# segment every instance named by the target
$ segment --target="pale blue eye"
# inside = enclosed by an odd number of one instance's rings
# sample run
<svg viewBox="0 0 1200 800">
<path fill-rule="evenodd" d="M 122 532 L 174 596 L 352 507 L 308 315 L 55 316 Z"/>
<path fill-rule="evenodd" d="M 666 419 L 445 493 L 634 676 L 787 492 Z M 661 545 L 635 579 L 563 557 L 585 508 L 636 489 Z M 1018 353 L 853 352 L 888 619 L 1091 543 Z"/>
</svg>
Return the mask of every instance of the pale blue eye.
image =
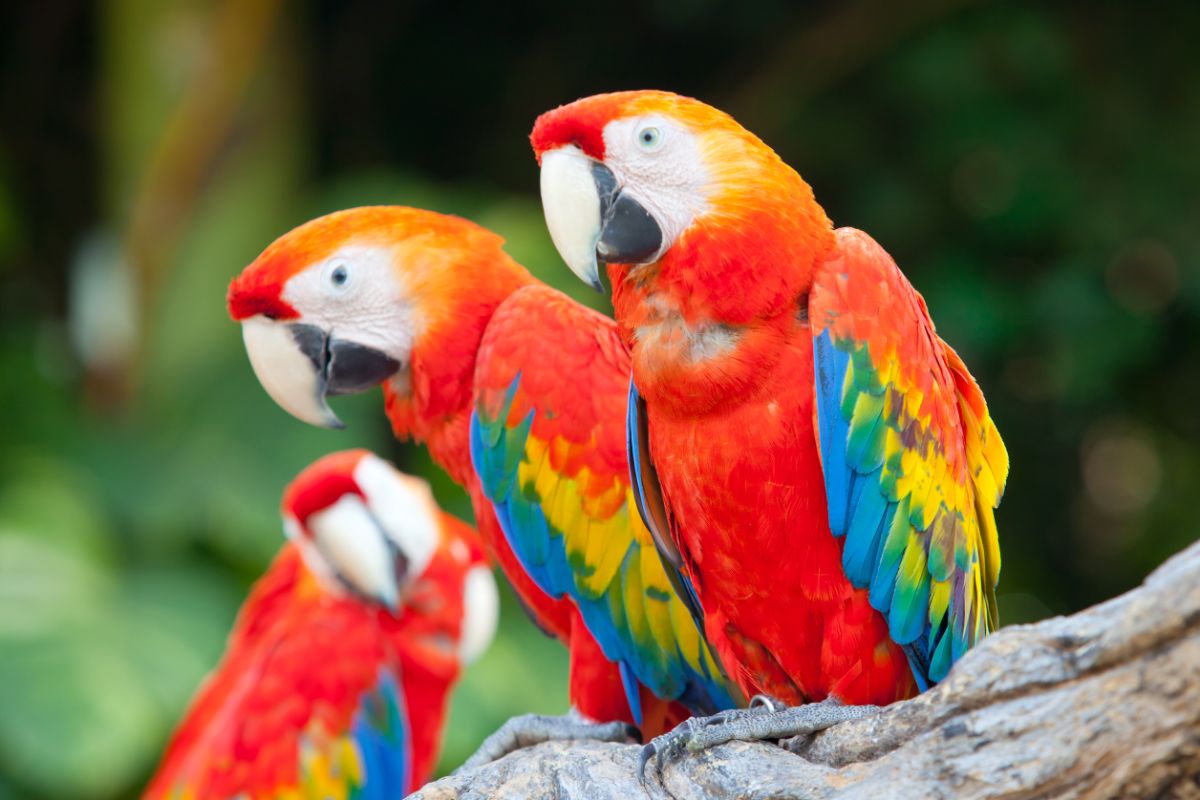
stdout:
<svg viewBox="0 0 1200 800">
<path fill-rule="evenodd" d="M 343 265 L 339 265 L 330 273 L 330 280 L 333 286 L 340 288 L 346 284 L 348 280 L 348 269 Z"/>
<path fill-rule="evenodd" d="M 658 127 L 648 126 L 640 129 L 637 133 L 637 140 L 638 144 L 643 150 L 650 151 L 654 151 L 661 145 L 662 139 L 662 133 Z"/>
</svg>

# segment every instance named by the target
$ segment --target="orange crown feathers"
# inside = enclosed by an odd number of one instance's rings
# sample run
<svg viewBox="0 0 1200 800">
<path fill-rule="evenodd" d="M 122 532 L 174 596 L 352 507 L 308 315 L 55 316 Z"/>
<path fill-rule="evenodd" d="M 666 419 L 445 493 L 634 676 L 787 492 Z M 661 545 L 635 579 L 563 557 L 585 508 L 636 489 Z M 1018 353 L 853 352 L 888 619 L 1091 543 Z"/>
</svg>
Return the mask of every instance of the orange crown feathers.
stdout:
<svg viewBox="0 0 1200 800">
<path fill-rule="evenodd" d="M 539 116 L 530 135 L 531 144 L 539 159 L 544 152 L 568 144 L 576 144 L 585 154 L 602 161 L 605 155 L 603 132 L 606 125 L 613 120 L 644 114 L 659 113 L 674 118 L 698 131 L 706 128 L 719 127 L 741 131 L 740 126 L 727 114 L 698 100 L 669 92 L 654 90 L 636 90 L 597 95 L 580 99 L 546 112 Z"/>
<path fill-rule="evenodd" d="M 451 242 L 483 252 L 499 251 L 504 241 L 500 237 L 462 218 L 403 206 L 376 206 L 349 209 L 328 214 L 300 225 L 274 241 L 230 284 L 227 297 L 229 313 L 236 322 L 261 314 L 274 319 L 293 319 L 300 315 L 282 297 L 283 288 L 289 279 L 315 262 L 330 255 L 349 241 L 396 243 L 409 236 L 421 235 L 433 237 L 440 243 Z"/>
</svg>

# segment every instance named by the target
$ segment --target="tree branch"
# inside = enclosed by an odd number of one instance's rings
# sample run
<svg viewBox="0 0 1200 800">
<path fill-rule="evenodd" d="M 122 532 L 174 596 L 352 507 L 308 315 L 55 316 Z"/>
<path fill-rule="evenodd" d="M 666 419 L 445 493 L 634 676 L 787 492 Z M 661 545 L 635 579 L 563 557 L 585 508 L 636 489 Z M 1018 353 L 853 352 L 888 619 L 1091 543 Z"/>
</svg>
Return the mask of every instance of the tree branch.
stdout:
<svg viewBox="0 0 1200 800">
<path fill-rule="evenodd" d="M 943 684 L 912 700 L 892 705 L 876 716 L 845 723 L 803 742 L 788 743 L 791 751 L 765 743 L 724 745 L 668 764 L 660 781 L 648 768 L 648 787 L 640 785 L 635 772 L 639 746 L 587 742 L 549 743 L 519 751 L 479 769 L 437 781 L 415 795 L 426 800 L 492 797 L 545 797 L 627 800 L 645 797 L 704 798 L 827 798 L 928 797 L 1025 799 L 1069 797 L 1200 798 L 1200 541 L 1163 564 L 1136 590 L 1072 616 L 1001 629 L 964 657 Z"/>
</svg>

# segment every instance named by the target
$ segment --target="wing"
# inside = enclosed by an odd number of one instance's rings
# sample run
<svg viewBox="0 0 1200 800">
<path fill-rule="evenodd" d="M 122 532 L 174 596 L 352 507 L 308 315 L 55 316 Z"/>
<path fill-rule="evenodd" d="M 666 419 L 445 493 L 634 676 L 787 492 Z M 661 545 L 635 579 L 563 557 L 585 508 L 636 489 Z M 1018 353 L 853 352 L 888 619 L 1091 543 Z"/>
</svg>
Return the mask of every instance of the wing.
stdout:
<svg viewBox="0 0 1200 800">
<path fill-rule="evenodd" d="M 809 301 L 816 377 L 816 417 L 831 529 L 836 536 L 844 536 L 843 565 L 854 586 L 869 587 L 871 604 L 886 616 L 893 640 L 904 646 L 921 688 L 943 679 L 952 664 L 971 646 L 998 625 L 995 591 L 1000 567 L 999 543 L 994 517 L 1008 473 L 1008 456 L 979 388 L 956 353 L 937 336 L 924 302 L 883 249 L 866 234 L 850 229 L 837 230 L 840 256 L 819 266 Z"/>
<path fill-rule="evenodd" d="M 215 798 L 288 796 L 301 788 L 315 796 L 337 798 L 399 797 L 410 790 L 411 747 L 402 696 L 391 670 L 385 667 L 385 645 L 378 627 L 356 601 L 324 596 L 302 564 L 294 547 L 289 545 L 254 589 L 232 633 L 226 655 L 201 690 L 170 743 L 161 765 L 146 791 L 145 798 Z"/>
<path fill-rule="evenodd" d="M 630 678 L 636 678 L 660 698 L 681 701 L 697 714 L 733 707 L 733 701 L 716 661 L 688 609 L 673 588 L 651 538 L 634 507 L 625 451 L 625 416 L 630 364 L 613 322 L 545 286 L 531 286 L 514 293 L 495 314 L 481 346 L 476 375 L 476 404 L 471 427 L 472 460 L 480 481 L 513 548 L 525 569 L 549 595 L 570 595 L 606 656 L 620 665 L 633 715 L 641 722 L 636 689 Z"/>
<path fill-rule="evenodd" d="M 673 538 L 672 525 L 662 494 L 661 485 L 649 449 L 648 421 L 645 403 L 631 377 L 629 387 L 626 425 L 627 445 L 626 450 L 630 463 L 630 473 L 639 518 L 649 531 L 673 587 L 692 615 L 697 626 L 703 631 L 704 615 L 699 598 L 691 581 L 683 569 L 683 558 Z"/>
</svg>

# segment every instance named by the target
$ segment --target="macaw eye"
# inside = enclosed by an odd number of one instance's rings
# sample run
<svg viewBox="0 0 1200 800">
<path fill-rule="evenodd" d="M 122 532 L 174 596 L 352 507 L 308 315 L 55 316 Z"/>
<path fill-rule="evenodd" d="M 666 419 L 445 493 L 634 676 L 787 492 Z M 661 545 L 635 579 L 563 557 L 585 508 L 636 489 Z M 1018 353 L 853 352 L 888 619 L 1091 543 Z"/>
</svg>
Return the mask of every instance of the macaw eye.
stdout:
<svg viewBox="0 0 1200 800">
<path fill-rule="evenodd" d="M 330 282 L 334 287 L 339 288 L 345 286 L 349 279 L 348 268 L 344 265 L 337 265 L 331 272 L 329 278 Z"/>
<path fill-rule="evenodd" d="M 661 130 L 657 127 L 653 126 L 647 126 L 638 130 L 636 137 L 638 145 L 643 151 L 649 152 L 653 152 L 657 150 L 661 147 L 663 139 Z"/>
</svg>

